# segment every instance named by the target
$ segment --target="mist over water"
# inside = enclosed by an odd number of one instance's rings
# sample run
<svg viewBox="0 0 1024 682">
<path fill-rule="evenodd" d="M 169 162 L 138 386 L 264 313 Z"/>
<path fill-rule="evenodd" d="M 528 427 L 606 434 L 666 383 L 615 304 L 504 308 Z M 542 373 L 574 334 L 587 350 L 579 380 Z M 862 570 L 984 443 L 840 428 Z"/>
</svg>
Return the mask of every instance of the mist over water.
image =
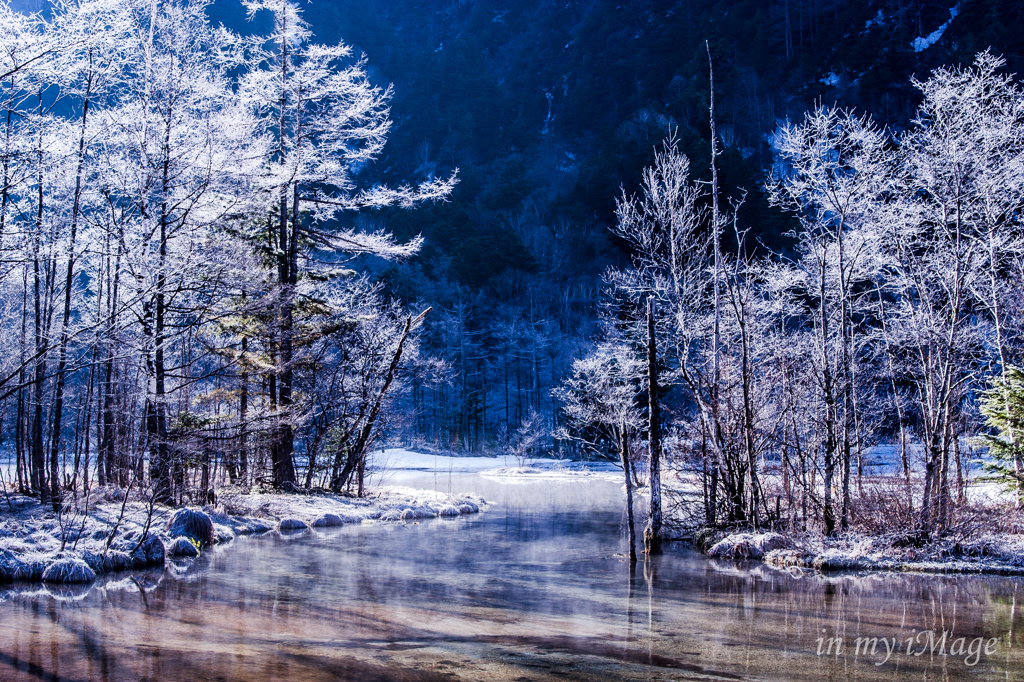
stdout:
<svg viewBox="0 0 1024 682">
<path fill-rule="evenodd" d="M 491 504 L 484 514 L 401 525 L 347 526 L 324 533 L 244 537 L 208 552 L 193 563 L 170 563 L 165 570 L 136 575 L 138 583 L 121 575 L 87 590 L 55 592 L 37 586 L 6 590 L 0 608 L 0 678 L 7 680 L 671 680 L 710 679 L 821 680 L 1024 679 L 1018 587 L 1015 580 L 992 577 L 897 575 L 790 575 L 760 566 L 713 562 L 679 544 L 631 571 L 623 556 L 623 516 L 619 485 L 606 481 L 536 481 L 520 486 L 467 474 L 437 477 L 440 486 L 482 494 Z M 435 476 L 403 472 L 390 482 L 430 489 Z M 963 653 L 950 654 L 962 636 Z"/>
</svg>

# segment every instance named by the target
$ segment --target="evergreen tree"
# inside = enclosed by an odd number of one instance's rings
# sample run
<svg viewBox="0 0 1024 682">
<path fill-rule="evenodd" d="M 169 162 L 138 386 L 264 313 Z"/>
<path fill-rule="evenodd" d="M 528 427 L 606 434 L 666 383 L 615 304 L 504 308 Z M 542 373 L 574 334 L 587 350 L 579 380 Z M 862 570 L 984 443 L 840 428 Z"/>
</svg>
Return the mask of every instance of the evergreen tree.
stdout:
<svg viewBox="0 0 1024 682">
<path fill-rule="evenodd" d="M 993 377 L 992 387 L 982 394 L 980 408 L 988 426 L 995 430 L 996 434 L 985 434 L 982 439 L 989 449 L 990 460 L 982 463 L 991 478 L 1004 484 L 1010 490 L 1016 492 L 1018 506 L 1024 505 L 1024 441 L 1021 436 L 1024 432 L 1024 369 L 1016 366 L 1006 367 L 1002 376 Z"/>
</svg>

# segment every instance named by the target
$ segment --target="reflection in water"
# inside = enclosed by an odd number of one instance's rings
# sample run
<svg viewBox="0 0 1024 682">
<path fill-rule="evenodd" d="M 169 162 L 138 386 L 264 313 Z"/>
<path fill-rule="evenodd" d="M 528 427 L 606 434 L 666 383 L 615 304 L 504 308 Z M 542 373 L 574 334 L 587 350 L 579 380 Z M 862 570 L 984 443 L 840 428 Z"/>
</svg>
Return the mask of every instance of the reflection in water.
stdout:
<svg viewBox="0 0 1024 682">
<path fill-rule="evenodd" d="M 482 515 L 404 525 L 344 527 L 323 533 L 239 539 L 192 562 L 169 564 L 164 570 L 110 580 L 86 592 L 34 586 L 0 593 L 0 680 L 695 680 L 1024 680 L 1017 581 L 999 578 L 880 575 L 822 577 L 712 561 L 679 546 L 632 569 L 623 558 L 623 522 L 618 485 L 600 481 L 512 486 L 463 475 L 443 484 L 482 493 L 493 505 Z M 432 478 L 392 481 L 431 488 Z"/>
</svg>

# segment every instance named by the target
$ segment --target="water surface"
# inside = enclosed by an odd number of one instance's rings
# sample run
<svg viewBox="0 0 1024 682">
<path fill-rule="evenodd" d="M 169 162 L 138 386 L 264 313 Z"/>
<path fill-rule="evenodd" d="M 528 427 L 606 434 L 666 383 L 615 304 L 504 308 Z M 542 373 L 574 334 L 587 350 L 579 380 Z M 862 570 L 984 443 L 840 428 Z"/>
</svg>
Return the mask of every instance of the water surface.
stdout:
<svg viewBox="0 0 1024 682">
<path fill-rule="evenodd" d="M 471 476 L 405 475 L 391 482 L 480 493 L 491 503 L 485 514 L 405 525 L 348 526 L 328 532 L 241 538 L 198 559 L 129 578 L 122 575 L 86 590 L 53 590 L 32 586 L 6 590 L 0 608 L 0 680 L 469 680 L 1024 680 L 1018 580 L 994 577 L 874 575 L 814 576 L 711 561 L 679 545 L 631 570 L 624 557 L 620 487 L 608 481 L 507 483 Z"/>
</svg>

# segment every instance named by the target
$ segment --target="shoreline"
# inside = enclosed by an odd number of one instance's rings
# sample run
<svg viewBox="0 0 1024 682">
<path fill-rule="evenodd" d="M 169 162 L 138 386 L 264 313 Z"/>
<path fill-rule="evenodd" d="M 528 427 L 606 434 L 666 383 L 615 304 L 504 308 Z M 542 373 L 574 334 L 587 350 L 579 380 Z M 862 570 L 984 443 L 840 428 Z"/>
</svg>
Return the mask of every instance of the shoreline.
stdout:
<svg viewBox="0 0 1024 682">
<path fill-rule="evenodd" d="M 210 517 L 214 544 L 224 545 L 236 537 L 272 532 L 288 534 L 336 526 L 369 523 L 408 523 L 431 518 L 455 518 L 480 511 L 485 501 L 473 494 L 450 494 L 386 482 L 390 474 L 435 475 L 470 474 L 506 484 L 527 484 L 533 481 L 618 480 L 622 477 L 609 463 L 542 460 L 511 462 L 509 457 L 456 457 L 397 449 L 376 450 L 373 457 L 385 472 L 362 499 L 317 490 L 289 492 L 228 487 L 218 489 L 216 504 L 193 507 Z M 60 519 L 34 498 L 9 494 L 16 511 L 12 513 L 5 498 L 0 498 L 0 584 L 14 582 L 42 583 L 45 570 L 62 559 L 84 563 L 95 574 L 91 579 L 161 566 L 170 559 L 194 556 L 167 527 L 172 515 L 182 507 L 156 506 L 151 517 L 143 496 L 133 490 L 119 524 L 124 491 L 111 487 L 91 490 L 87 517 L 73 510 Z M 1024 535 L 992 533 L 966 542 L 941 541 L 922 547 L 901 547 L 894 536 L 849 534 L 834 539 L 813 534 L 737 533 L 700 533 L 689 542 L 710 559 L 760 563 L 770 569 L 794 574 L 887 573 L 1024 576 Z M 141 545 L 155 537 L 161 546 L 150 545 L 148 553 Z M 116 538 L 108 544 L 109 532 L 117 524 Z M 80 496 L 74 506 L 85 507 L 86 499 Z M 74 580 L 54 580 L 52 584 L 69 584 Z"/>
<path fill-rule="evenodd" d="M 773 532 L 763 533 L 737 533 L 726 535 L 712 543 L 693 542 L 694 547 L 711 559 L 761 563 L 769 568 L 784 572 L 831 574 L 846 572 L 873 573 L 914 573 L 918 574 L 1024 576 L 1024 535 L 990 534 L 969 542 L 956 543 L 946 542 L 927 548 L 895 547 L 885 542 L 887 538 L 856 535 L 830 540 L 825 538 L 806 536 L 793 537 Z"/>
<path fill-rule="evenodd" d="M 160 567 L 172 560 L 195 558 L 211 546 L 228 543 L 237 537 L 275 532 L 293 534 L 352 524 L 405 523 L 434 518 L 454 519 L 481 511 L 487 505 L 483 499 L 470 493 L 453 495 L 398 486 L 371 487 L 366 497 L 358 498 L 321 492 L 284 493 L 273 491 L 244 491 L 227 488 L 221 491 L 216 505 L 189 507 L 151 506 L 137 494 L 125 498 L 124 491 L 114 488 L 95 489 L 59 515 L 33 498 L 13 493 L 0 501 L 0 584 L 25 583 L 64 585 L 89 584 L 105 576 Z M 190 533 L 173 524 L 177 514 L 188 508 L 209 524 L 209 538 Z"/>
</svg>

